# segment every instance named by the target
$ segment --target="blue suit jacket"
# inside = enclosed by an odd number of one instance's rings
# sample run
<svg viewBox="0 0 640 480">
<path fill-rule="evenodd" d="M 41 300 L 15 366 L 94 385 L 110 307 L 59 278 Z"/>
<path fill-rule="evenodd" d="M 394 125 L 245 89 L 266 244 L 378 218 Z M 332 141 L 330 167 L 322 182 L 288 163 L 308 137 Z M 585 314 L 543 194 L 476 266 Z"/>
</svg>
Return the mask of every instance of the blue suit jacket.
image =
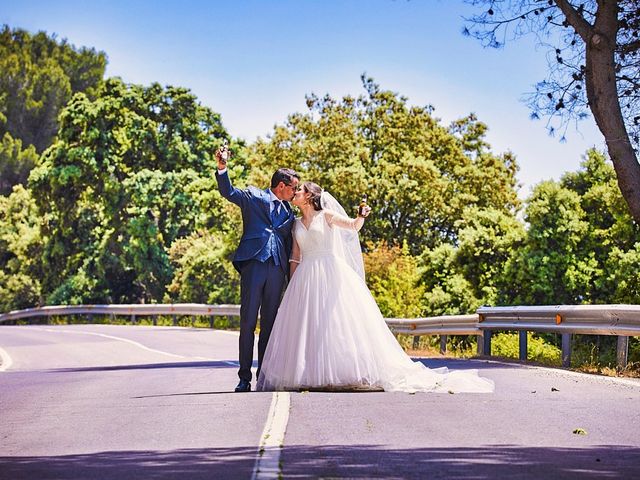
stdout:
<svg viewBox="0 0 640 480">
<path fill-rule="evenodd" d="M 295 216 L 288 202 L 282 202 L 287 214 L 280 215 L 278 221 L 274 222 L 271 215 L 271 197 L 268 189 L 261 190 L 251 186 L 244 190 L 233 188 L 227 172 L 220 174 L 216 171 L 216 178 L 221 195 L 241 208 L 243 223 L 243 234 L 233 259 L 234 267 L 239 271 L 243 261 L 252 260 L 264 261 L 272 255 L 270 249 L 273 245 L 281 267 L 288 276 L 288 261 L 292 246 L 292 236 L 291 232 Z M 266 247 L 271 241 L 271 246 Z"/>
</svg>

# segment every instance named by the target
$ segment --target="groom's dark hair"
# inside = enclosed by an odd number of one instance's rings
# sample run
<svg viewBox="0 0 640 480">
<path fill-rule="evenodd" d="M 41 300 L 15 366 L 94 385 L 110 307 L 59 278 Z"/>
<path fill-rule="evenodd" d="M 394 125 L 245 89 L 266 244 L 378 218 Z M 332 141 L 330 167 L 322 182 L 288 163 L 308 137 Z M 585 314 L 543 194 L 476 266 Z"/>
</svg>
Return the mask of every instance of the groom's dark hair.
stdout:
<svg viewBox="0 0 640 480">
<path fill-rule="evenodd" d="M 271 188 L 275 188 L 281 182 L 288 186 L 293 182 L 294 177 L 300 180 L 299 174 L 293 170 L 288 168 L 279 168 L 273 175 L 271 181 Z"/>
</svg>

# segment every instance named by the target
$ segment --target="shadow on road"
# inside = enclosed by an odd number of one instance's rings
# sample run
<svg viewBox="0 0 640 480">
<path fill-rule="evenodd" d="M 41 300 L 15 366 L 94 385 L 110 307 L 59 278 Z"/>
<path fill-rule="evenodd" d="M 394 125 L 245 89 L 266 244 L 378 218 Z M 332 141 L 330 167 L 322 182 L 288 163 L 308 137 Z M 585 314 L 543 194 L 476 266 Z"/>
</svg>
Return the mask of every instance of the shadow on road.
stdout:
<svg viewBox="0 0 640 480">
<path fill-rule="evenodd" d="M 578 478 L 582 479 L 597 478 L 638 478 L 640 473 L 640 448 L 608 445 L 580 448 L 524 447 L 508 445 L 494 445 L 475 447 L 398 449 L 387 449 L 383 446 L 372 445 L 352 446 L 330 446 L 317 448 L 301 447 L 285 447 L 282 458 L 285 478 L 331 477 L 404 479 L 408 478 L 488 480 L 493 479 L 557 479 Z"/>
<path fill-rule="evenodd" d="M 230 368 L 237 369 L 239 364 L 235 361 L 190 361 L 188 362 L 154 363 L 150 364 L 131 364 L 121 365 L 101 366 L 85 367 L 63 368 L 46 370 L 51 373 L 78 372 L 113 371 L 128 370 L 164 369 L 177 368 Z"/>
<path fill-rule="evenodd" d="M 516 361 L 510 362 L 502 362 L 490 361 L 482 359 L 443 358 L 419 358 L 415 357 L 411 360 L 419 361 L 429 368 L 435 368 L 446 367 L 452 370 L 467 370 L 471 369 L 480 370 L 497 369 L 495 368 L 506 369 L 526 368 L 526 365 L 516 363 Z"/>
<path fill-rule="evenodd" d="M 211 395 L 221 395 L 236 394 L 232 388 L 231 390 L 221 391 L 215 391 L 193 392 L 176 393 L 162 394 L 152 395 L 136 396 L 130 398 L 134 399 L 156 398 L 173 397 L 188 396 Z"/>
<path fill-rule="evenodd" d="M 527 479 L 542 478 L 581 478 L 638 478 L 640 471 L 640 448 L 634 447 L 602 445 L 582 448 L 524 447 L 505 445 L 492 445 L 478 447 L 391 449 L 378 445 L 346 445 L 312 446 L 285 446 L 281 459 L 284 478 L 316 478 L 321 477 L 393 479 L 443 478 L 477 480 L 511 478 Z M 254 447 L 234 448 L 186 449 L 171 451 L 115 451 L 87 454 L 52 456 L 0 457 L 0 479 L 55 479 L 82 480 L 94 478 L 107 479 L 194 479 L 251 478 L 256 452 Z"/>
<path fill-rule="evenodd" d="M 220 360 L 218 361 L 196 361 L 174 362 L 143 364 L 133 364 L 85 367 L 60 368 L 45 370 L 51 373 L 108 371 L 133 370 L 184 368 L 238 368 L 238 362 L 234 360 Z M 434 368 L 447 367 L 453 370 L 485 369 L 506 368 L 523 368 L 523 366 L 516 363 L 502 363 L 490 362 L 480 359 L 425 358 L 413 358 L 414 361 L 420 362 L 430 368 Z M 254 361 L 253 367 L 257 369 L 257 361 Z"/>
</svg>

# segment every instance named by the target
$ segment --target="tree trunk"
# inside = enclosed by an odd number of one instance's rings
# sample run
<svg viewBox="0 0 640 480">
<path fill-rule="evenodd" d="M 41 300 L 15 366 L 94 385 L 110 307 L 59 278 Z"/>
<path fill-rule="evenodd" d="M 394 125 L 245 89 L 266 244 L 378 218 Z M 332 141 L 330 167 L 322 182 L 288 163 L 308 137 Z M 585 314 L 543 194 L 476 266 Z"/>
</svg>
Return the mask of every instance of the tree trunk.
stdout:
<svg viewBox="0 0 640 480">
<path fill-rule="evenodd" d="M 601 0 L 592 34 L 586 42 L 586 87 L 589 104 L 595 120 L 606 141 L 608 152 L 615 169 L 619 187 L 636 223 L 640 224 L 640 165 L 631 144 L 620 106 L 616 81 L 614 52 L 618 25 L 616 1 L 610 0 Z"/>
</svg>

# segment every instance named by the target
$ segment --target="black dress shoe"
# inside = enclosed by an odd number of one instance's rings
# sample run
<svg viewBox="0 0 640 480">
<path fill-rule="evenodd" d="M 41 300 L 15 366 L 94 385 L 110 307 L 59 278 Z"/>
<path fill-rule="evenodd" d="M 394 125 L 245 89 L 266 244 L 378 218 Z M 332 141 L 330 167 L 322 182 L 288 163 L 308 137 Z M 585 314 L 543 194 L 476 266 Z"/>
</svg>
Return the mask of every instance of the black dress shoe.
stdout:
<svg viewBox="0 0 640 480">
<path fill-rule="evenodd" d="M 250 392 L 251 390 L 251 385 L 250 381 L 245 380 L 241 380 L 238 384 L 235 389 L 235 392 Z"/>
</svg>

